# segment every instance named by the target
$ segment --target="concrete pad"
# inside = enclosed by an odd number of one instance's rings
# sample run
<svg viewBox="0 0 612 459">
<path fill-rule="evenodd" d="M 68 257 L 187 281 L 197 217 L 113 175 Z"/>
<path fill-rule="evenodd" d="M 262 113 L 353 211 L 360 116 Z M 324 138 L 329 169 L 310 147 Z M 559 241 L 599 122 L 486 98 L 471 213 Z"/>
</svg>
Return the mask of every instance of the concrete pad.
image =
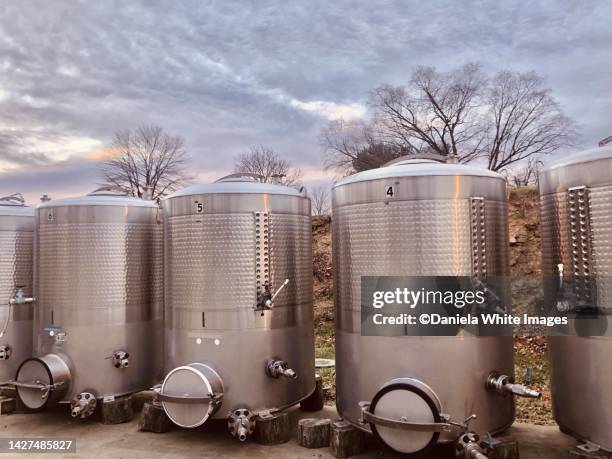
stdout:
<svg viewBox="0 0 612 459">
<path fill-rule="evenodd" d="M 332 459 L 329 448 L 311 449 L 302 448 L 297 443 L 297 423 L 300 418 L 329 418 L 333 420 L 338 418 L 335 407 L 327 406 L 320 412 L 302 412 L 297 407 L 289 411 L 291 421 L 296 433 L 288 443 L 270 446 L 259 445 L 250 439 L 242 444 L 228 434 L 225 420 L 210 421 L 200 428 L 191 430 L 176 427 L 166 433 L 160 434 L 138 431 L 138 414 L 131 422 L 115 425 L 103 425 L 96 416 L 83 420 L 70 418 L 68 406 L 61 406 L 41 413 L 27 414 L 14 414 L 0 417 L 0 436 L 5 437 L 50 437 L 77 438 L 77 454 L 45 454 L 45 458 L 107 458 L 111 459 L 190 458 L 225 458 L 266 459 L 272 457 L 276 459 Z M 517 424 L 507 433 L 516 437 L 519 442 L 521 459 L 534 459 L 567 457 L 569 448 L 575 445 L 576 441 L 560 432 L 556 427 Z M 360 459 L 401 458 L 378 445 L 372 445 L 367 453 L 354 457 Z M 139 413 L 143 403 L 151 398 L 149 394 L 134 396 L 134 410 Z M 25 458 L 25 454 L 16 454 L 15 458 Z M 1 454 L 2 458 L 10 458 L 10 454 Z"/>
</svg>

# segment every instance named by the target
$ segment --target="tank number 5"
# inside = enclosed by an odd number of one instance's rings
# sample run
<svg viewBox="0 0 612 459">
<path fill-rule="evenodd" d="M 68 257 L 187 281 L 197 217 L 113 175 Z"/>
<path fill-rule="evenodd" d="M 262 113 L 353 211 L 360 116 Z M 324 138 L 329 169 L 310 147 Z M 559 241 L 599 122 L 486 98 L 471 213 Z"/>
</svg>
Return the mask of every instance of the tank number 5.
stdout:
<svg viewBox="0 0 612 459">
<path fill-rule="evenodd" d="M 394 187 L 392 186 L 387 186 L 386 189 L 385 195 L 390 198 L 394 196 Z"/>
<path fill-rule="evenodd" d="M 195 209 L 196 213 L 200 213 L 199 214 L 204 212 L 204 203 L 198 202 L 196 202 L 195 205 Z"/>
</svg>

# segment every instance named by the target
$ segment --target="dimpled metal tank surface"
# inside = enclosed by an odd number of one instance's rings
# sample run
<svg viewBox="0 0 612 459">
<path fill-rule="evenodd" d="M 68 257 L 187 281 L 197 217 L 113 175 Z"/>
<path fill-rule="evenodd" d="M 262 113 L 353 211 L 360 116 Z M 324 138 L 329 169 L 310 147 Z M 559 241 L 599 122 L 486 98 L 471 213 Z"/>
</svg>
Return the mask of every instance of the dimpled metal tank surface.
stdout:
<svg viewBox="0 0 612 459">
<path fill-rule="evenodd" d="M 298 403 L 313 392 L 315 383 L 310 200 L 295 189 L 280 185 L 261 183 L 249 175 L 237 174 L 207 185 L 195 185 L 170 196 L 164 201 L 165 240 L 166 368 L 167 375 L 159 391 L 159 396 L 168 415 L 175 424 L 184 427 L 197 427 L 210 417 L 227 418 L 230 432 L 242 441 L 253 431 L 255 415 L 266 412 L 273 412 Z"/>
<path fill-rule="evenodd" d="M 361 336 L 361 276 L 508 276 L 508 230 L 505 180 L 499 175 L 484 169 L 456 164 L 447 164 L 425 158 L 395 161 L 381 168 L 359 173 L 338 181 L 333 188 L 333 246 L 336 322 L 337 407 L 341 416 L 357 427 L 373 433 L 394 450 L 407 454 L 419 453 L 439 442 L 456 441 L 465 429 L 449 425 L 449 419 L 460 424 L 473 415 L 478 417 L 469 421 L 469 429 L 478 432 L 499 433 L 510 426 L 514 417 L 514 402 L 511 396 L 505 397 L 486 388 L 489 376 L 495 372 L 500 392 L 505 392 L 513 374 L 513 345 L 511 337 L 441 336 Z"/>
<path fill-rule="evenodd" d="M 547 167 L 539 175 L 541 219 L 542 260 L 543 274 L 549 281 L 545 285 L 550 289 L 545 297 L 554 302 L 561 286 L 553 280 L 560 275 L 567 280 L 574 279 L 572 287 L 579 303 L 609 310 L 612 306 L 612 147 L 603 147 L 572 155 L 568 160 Z M 562 431 L 582 440 L 588 441 L 612 452 L 612 393 L 608 387 L 612 369 L 612 343 L 610 324 L 607 330 L 599 336 L 558 336 L 549 338 L 549 350 L 551 366 L 551 386 L 554 416 Z"/>
<path fill-rule="evenodd" d="M 0 199 L 0 382 L 6 382 L 14 379 L 18 366 L 26 359 L 32 356 L 32 332 L 33 306 L 32 302 L 16 302 L 17 297 L 31 297 L 33 293 L 32 269 L 34 222 L 34 209 L 25 206 L 22 196 L 17 194 Z"/>
<path fill-rule="evenodd" d="M 93 413 L 97 401 L 129 394 L 150 388 L 162 375 L 163 341 L 163 231 L 160 209 L 155 203 L 122 195 L 112 190 L 103 189 L 81 198 L 54 200 L 39 205 L 36 212 L 35 273 L 34 357 L 21 364 L 17 377 L 17 392 L 24 404 L 31 409 L 41 409 L 55 402 L 70 402 L 72 417 L 86 417 Z"/>
</svg>

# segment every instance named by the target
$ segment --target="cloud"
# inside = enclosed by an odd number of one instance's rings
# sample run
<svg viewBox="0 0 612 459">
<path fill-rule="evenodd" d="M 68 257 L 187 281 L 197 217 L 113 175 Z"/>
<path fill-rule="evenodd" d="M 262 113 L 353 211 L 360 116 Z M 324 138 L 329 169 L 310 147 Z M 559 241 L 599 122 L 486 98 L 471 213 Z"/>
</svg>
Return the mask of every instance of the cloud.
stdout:
<svg viewBox="0 0 612 459">
<path fill-rule="evenodd" d="M 95 185 L 97 164 L 107 156 L 114 131 L 144 124 L 160 125 L 170 133 L 184 136 L 191 156 L 193 173 L 205 179 L 230 172 L 235 155 L 258 143 L 270 146 L 305 171 L 321 168 L 320 128 L 333 119 L 364 117 L 368 91 L 383 83 L 402 84 L 416 65 L 434 65 L 445 70 L 468 61 L 481 61 L 486 70 L 534 70 L 545 77 L 569 114 L 582 126 L 584 147 L 612 133 L 608 118 L 612 108 L 611 78 L 612 2 L 591 1 L 588 8 L 569 0 L 532 2 L 520 0 L 498 3 L 436 1 L 427 3 L 380 0 L 361 2 L 314 0 L 310 2 L 186 1 L 41 2 L 24 0 L 0 4 L 0 180 L 23 186 L 25 176 L 34 181 L 27 185 L 49 193 L 86 192 Z"/>
</svg>

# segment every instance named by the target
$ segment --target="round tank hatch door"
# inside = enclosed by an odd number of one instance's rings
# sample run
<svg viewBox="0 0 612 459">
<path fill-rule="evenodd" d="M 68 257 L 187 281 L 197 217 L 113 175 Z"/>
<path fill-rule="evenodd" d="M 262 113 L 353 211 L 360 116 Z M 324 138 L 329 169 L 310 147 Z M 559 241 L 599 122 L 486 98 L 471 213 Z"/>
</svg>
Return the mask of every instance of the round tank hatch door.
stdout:
<svg viewBox="0 0 612 459">
<path fill-rule="evenodd" d="M 431 389 L 423 383 L 413 384 L 410 379 L 393 380 L 382 388 L 373 399 L 369 409 L 374 415 L 391 420 L 404 420 L 417 423 L 440 423 L 440 412 L 439 401 Z M 411 454 L 420 453 L 436 444 L 440 432 L 416 431 L 404 430 L 386 426 L 371 424 L 371 428 L 375 436 L 392 449 L 403 454 Z"/>
<path fill-rule="evenodd" d="M 51 404 L 60 401 L 67 392 L 70 384 L 71 377 L 69 368 L 61 357 L 53 354 L 49 354 L 39 358 L 31 358 L 24 361 L 19 368 L 16 375 L 16 386 L 17 394 L 22 403 L 28 408 L 32 410 L 40 410 Z"/>
<path fill-rule="evenodd" d="M 218 410 L 221 404 L 221 398 L 223 394 L 223 386 L 221 378 L 210 366 L 198 363 L 194 363 L 189 365 L 178 367 L 171 371 L 165 378 L 160 391 L 160 397 L 164 410 L 172 422 L 181 427 L 188 428 L 194 428 L 201 425 Z"/>
</svg>

